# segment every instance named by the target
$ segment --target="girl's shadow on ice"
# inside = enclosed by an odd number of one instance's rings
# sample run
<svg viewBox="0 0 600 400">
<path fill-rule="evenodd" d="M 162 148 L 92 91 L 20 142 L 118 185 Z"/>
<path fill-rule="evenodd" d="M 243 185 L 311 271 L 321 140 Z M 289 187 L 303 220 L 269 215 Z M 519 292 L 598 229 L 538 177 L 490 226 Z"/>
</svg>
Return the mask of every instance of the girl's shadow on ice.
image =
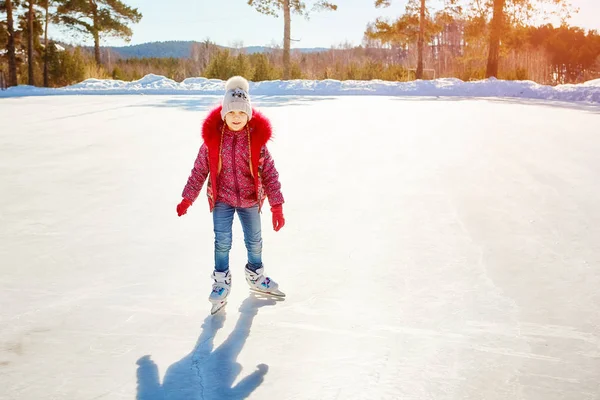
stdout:
<svg viewBox="0 0 600 400">
<path fill-rule="evenodd" d="M 269 367 L 264 364 L 258 365 L 255 371 L 241 380 L 236 386 L 232 385 L 243 368 L 236 361 L 249 335 L 253 320 L 257 314 L 259 308 L 276 304 L 276 299 L 258 295 L 252 294 L 242 303 L 239 310 L 241 314 L 234 329 L 226 340 L 218 347 L 214 348 L 214 339 L 218 330 L 223 327 L 225 319 L 223 311 L 217 315 L 207 317 L 202 326 L 202 331 L 195 347 L 190 354 L 169 367 L 161 384 L 157 365 L 151 359 L 148 354 L 137 361 L 137 400 L 179 400 L 202 399 L 245 399 L 262 383 Z"/>
</svg>

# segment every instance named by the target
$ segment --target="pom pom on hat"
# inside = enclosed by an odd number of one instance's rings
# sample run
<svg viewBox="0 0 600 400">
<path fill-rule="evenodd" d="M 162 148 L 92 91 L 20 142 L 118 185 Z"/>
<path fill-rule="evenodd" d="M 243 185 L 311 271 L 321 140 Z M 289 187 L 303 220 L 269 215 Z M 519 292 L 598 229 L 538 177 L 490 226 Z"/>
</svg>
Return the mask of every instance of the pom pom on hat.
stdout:
<svg viewBox="0 0 600 400">
<path fill-rule="evenodd" d="M 235 88 L 240 89 L 246 92 L 249 92 L 249 84 L 247 80 L 241 76 L 235 76 L 228 79 L 225 85 L 225 90 L 226 92 L 230 90 L 237 89 Z"/>
<path fill-rule="evenodd" d="M 252 117 L 252 110 L 249 93 L 249 84 L 247 80 L 240 76 L 235 76 L 228 79 L 225 85 L 225 90 L 226 92 L 223 99 L 221 114 L 222 119 L 224 120 L 227 113 L 233 111 L 241 111 L 247 114 L 249 121 Z"/>
</svg>

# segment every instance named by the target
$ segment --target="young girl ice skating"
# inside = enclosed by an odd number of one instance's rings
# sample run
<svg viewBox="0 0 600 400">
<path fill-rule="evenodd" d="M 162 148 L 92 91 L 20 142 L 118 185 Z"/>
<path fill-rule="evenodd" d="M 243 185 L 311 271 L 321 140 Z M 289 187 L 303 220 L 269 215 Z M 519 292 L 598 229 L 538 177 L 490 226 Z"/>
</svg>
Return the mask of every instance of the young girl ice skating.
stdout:
<svg viewBox="0 0 600 400">
<path fill-rule="evenodd" d="M 210 210 L 213 214 L 213 221 L 215 238 L 214 247 L 215 268 L 212 277 L 214 281 L 209 300 L 213 305 L 213 314 L 223 307 L 231 289 L 232 278 L 229 267 L 229 254 L 232 243 L 232 224 L 236 212 L 242 225 L 248 260 L 245 269 L 246 280 L 251 289 L 279 296 L 285 296 L 278 289 L 278 284 L 264 274 L 262 259 L 262 243 L 260 211 L 266 196 L 271 207 L 273 228 L 278 232 L 285 224 L 282 208 L 284 202 L 278 173 L 266 145 L 272 134 L 270 122 L 266 117 L 252 108 L 249 95 L 249 84 L 243 77 L 237 76 L 227 80 L 222 105 L 210 111 L 202 126 L 203 143 L 182 193 L 183 199 L 177 207 L 178 216 L 184 215 L 197 198 L 204 183 L 208 178 L 207 193 Z"/>
</svg>

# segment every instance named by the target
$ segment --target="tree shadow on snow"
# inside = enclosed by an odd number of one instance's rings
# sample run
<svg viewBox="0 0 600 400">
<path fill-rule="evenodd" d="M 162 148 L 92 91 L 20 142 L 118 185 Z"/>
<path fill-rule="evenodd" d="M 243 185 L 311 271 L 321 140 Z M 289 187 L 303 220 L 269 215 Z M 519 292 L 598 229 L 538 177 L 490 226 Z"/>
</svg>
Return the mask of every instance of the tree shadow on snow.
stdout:
<svg viewBox="0 0 600 400">
<path fill-rule="evenodd" d="M 131 105 L 130 107 L 157 108 L 179 108 L 188 111 L 200 112 L 209 110 L 221 104 L 222 96 L 208 95 L 186 95 L 184 96 L 157 96 L 156 102 Z M 323 96 L 275 96 L 257 95 L 252 97 L 252 105 L 257 108 L 266 107 L 293 106 L 301 106 L 318 101 L 331 99 L 331 97 Z"/>
<path fill-rule="evenodd" d="M 158 108 L 180 108 L 189 111 L 207 111 L 219 105 L 222 99 L 222 96 L 207 95 L 199 96 L 186 95 L 184 96 L 156 96 L 157 101 L 152 103 L 145 103 L 132 105 L 129 107 Z"/>
<path fill-rule="evenodd" d="M 600 104 L 598 104 L 587 102 L 572 102 L 560 100 L 554 100 L 512 97 L 483 97 L 473 96 L 475 97 L 463 96 L 405 96 L 395 98 L 395 100 L 406 101 L 466 101 L 481 100 L 501 104 L 508 104 L 530 106 L 539 106 L 586 111 L 592 113 L 600 114 Z"/>
<path fill-rule="evenodd" d="M 325 96 L 294 95 L 268 96 L 266 95 L 257 95 L 252 97 L 253 106 L 259 107 L 264 107 L 293 106 L 305 106 L 318 101 L 329 100 L 333 99 L 333 97 Z"/>
<path fill-rule="evenodd" d="M 572 102 L 557 100 L 532 99 L 520 98 L 506 98 L 486 98 L 487 100 L 498 103 L 504 103 L 524 105 L 530 106 L 533 105 L 556 108 L 577 110 L 600 114 L 600 104 L 596 104 L 588 102 Z"/>
<path fill-rule="evenodd" d="M 218 347 L 214 349 L 214 340 L 217 333 L 223 326 L 226 316 L 223 311 L 204 320 L 200 336 L 192 352 L 169 367 L 161 385 L 158 367 L 148 354 L 137 361 L 137 400 L 241 399 L 245 399 L 261 385 L 268 370 L 268 366 L 260 363 L 254 372 L 245 377 L 233 387 L 233 383 L 241 372 L 242 368 L 236 361 L 249 335 L 253 320 L 261 307 L 274 305 L 278 301 L 273 298 L 252 294 L 239 307 L 240 315 L 235 327 L 226 340 Z"/>
</svg>

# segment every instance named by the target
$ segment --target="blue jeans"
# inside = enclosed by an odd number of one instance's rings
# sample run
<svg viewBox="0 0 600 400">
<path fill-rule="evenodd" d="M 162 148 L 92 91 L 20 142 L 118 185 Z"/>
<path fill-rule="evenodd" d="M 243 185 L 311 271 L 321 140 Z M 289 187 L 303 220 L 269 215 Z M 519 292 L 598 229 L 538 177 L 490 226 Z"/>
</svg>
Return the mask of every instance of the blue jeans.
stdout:
<svg viewBox="0 0 600 400">
<path fill-rule="evenodd" d="M 258 205 L 250 208 L 236 208 L 222 202 L 217 202 L 213 210 L 213 218 L 215 238 L 215 245 L 214 249 L 215 259 L 215 270 L 221 272 L 229 270 L 229 253 L 232 246 L 232 227 L 234 215 L 236 211 L 241 222 L 244 235 L 244 239 L 248 255 L 248 263 L 252 267 L 257 268 L 262 265 L 262 246 L 261 223 L 260 215 L 258 211 Z"/>
</svg>

